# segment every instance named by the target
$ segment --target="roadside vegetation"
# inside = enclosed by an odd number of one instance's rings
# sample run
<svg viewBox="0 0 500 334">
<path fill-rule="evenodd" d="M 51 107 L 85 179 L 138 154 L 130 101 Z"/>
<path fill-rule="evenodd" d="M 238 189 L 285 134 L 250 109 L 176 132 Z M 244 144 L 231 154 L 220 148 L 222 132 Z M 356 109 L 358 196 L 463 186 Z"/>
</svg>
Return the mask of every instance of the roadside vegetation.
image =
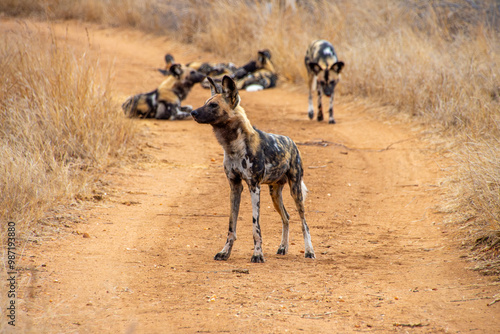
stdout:
<svg viewBox="0 0 500 334">
<path fill-rule="evenodd" d="M 339 91 L 344 98 L 363 99 L 388 107 L 389 113 L 409 115 L 448 144 L 440 148 L 457 162 L 453 180 L 449 183 L 450 207 L 467 237 L 467 244 L 477 251 L 478 267 L 486 273 L 500 274 L 500 3 L 494 0 L 376 1 L 359 0 L 317 1 L 226 1 L 90 0 L 7 0 L 0 3 L 0 12 L 13 16 L 36 16 L 41 19 L 75 19 L 99 23 L 108 26 L 132 27 L 153 33 L 167 35 L 186 43 L 192 43 L 229 61 L 242 63 L 255 56 L 255 50 L 269 48 L 282 81 L 303 87 L 306 74 L 302 59 L 308 44 L 316 38 L 328 39 L 334 44 L 340 59 L 346 63 Z M 62 161 L 74 152 L 62 151 L 47 155 L 49 161 Z M 39 145 L 49 139 L 29 137 L 30 145 Z M 33 100 L 38 101 L 45 93 L 31 92 Z M 44 165 L 45 170 L 68 169 L 68 164 L 57 168 Z M 20 99 L 21 109 L 33 101 Z M 89 159 L 76 153 L 77 161 Z M 87 80 L 94 80 L 94 73 L 88 73 Z M 4 141 L 3 129 L 2 146 L 13 141 Z M 20 159 L 25 165 L 27 157 L 23 155 Z M 0 66 L 6 66 L 7 61 L 0 60 Z M 18 190 L 15 194 L 22 194 L 28 190 Z M 47 177 L 42 168 L 40 177 Z M 82 107 L 81 112 L 88 111 L 89 107 Z M 21 198 L 20 203 L 32 203 Z M 17 113 L 7 112 L 9 118 Z"/>
<path fill-rule="evenodd" d="M 0 222 L 12 221 L 16 223 L 16 233 L 20 241 L 27 237 L 26 232 L 31 232 L 31 226 L 51 210 L 61 205 L 66 206 L 75 203 L 75 199 L 91 197 L 94 190 L 99 170 L 117 158 L 124 152 L 135 132 L 132 124 L 121 115 L 119 105 L 113 100 L 110 88 L 110 73 L 100 73 L 98 58 L 89 51 L 83 54 L 71 50 L 51 36 L 30 33 L 26 31 L 11 31 L 0 38 L 0 124 Z M 4 241 L 6 229 L 3 222 L 0 235 Z"/>
</svg>

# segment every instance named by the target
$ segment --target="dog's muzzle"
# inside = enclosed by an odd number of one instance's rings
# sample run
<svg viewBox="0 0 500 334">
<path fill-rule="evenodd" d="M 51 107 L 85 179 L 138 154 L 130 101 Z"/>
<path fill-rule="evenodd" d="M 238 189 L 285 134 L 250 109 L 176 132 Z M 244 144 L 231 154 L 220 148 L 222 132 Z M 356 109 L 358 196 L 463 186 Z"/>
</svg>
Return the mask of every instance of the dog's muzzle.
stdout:
<svg viewBox="0 0 500 334">
<path fill-rule="evenodd" d="M 191 111 L 191 115 L 196 122 L 202 124 L 213 124 L 217 122 L 218 120 L 216 115 L 209 110 L 208 111 L 206 106 L 202 106 L 204 107 L 197 108 L 196 110 Z"/>
<path fill-rule="evenodd" d="M 190 113 L 193 118 L 196 122 L 201 123 L 199 119 L 200 114 L 199 109 L 200 108 L 196 109 L 192 111 L 190 112 L 192 113 Z"/>
</svg>

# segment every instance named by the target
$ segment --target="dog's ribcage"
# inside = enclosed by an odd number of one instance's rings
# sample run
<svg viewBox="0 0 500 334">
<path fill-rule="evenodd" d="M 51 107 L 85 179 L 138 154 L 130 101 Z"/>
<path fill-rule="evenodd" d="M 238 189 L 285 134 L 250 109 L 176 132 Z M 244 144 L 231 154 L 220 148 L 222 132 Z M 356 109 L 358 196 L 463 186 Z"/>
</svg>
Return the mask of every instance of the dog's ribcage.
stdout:
<svg viewBox="0 0 500 334">
<path fill-rule="evenodd" d="M 300 172 L 293 169 L 300 168 L 300 157 L 298 154 L 298 150 L 292 140 L 285 136 L 264 133 L 260 130 L 256 130 L 259 136 L 259 139 L 255 153 L 252 144 L 247 142 L 244 137 L 235 139 L 231 144 L 231 150 L 225 150 L 224 166 L 228 179 L 240 179 L 245 180 L 248 184 L 255 185 L 262 183 L 266 184 L 283 183 L 287 183 L 289 172 Z"/>
</svg>

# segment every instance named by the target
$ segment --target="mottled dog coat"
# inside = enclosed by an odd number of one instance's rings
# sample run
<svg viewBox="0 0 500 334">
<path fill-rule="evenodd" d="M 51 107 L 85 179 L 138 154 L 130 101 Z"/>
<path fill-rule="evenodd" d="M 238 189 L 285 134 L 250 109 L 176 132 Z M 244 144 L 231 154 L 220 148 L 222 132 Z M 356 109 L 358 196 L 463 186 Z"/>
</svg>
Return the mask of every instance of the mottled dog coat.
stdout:
<svg viewBox="0 0 500 334">
<path fill-rule="evenodd" d="M 181 106 L 181 102 L 185 99 L 193 86 L 197 83 L 201 82 L 205 77 L 203 74 L 179 64 L 174 64 L 169 67 L 168 72 L 170 73 L 157 89 L 148 93 L 138 94 L 130 97 L 123 103 L 122 108 L 128 117 L 165 119 L 174 120 L 184 119 L 190 116 L 191 106 Z"/>
<path fill-rule="evenodd" d="M 214 63 L 197 61 L 193 61 L 185 65 L 186 68 L 192 69 L 197 71 L 207 76 L 217 76 L 228 75 L 233 73 L 238 69 L 235 65 L 231 63 Z M 158 69 L 159 72 L 166 76 L 171 75 L 170 68 L 174 63 L 174 57 L 170 54 L 166 54 L 164 58 L 165 62 L 165 69 Z"/>
<path fill-rule="evenodd" d="M 231 211 L 229 221 L 229 230 L 226 243 L 222 250 L 215 255 L 215 260 L 227 260 L 230 256 L 233 244 L 236 239 L 236 228 L 242 190 L 244 181 L 250 190 L 253 213 L 253 225 L 254 251 L 251 262 L 264 262 L 260 224 L 260 184 L 268 184 L 274 207 L 281 216 L 283 226 L 281 243 L 278 249 L 278 254 L 286 254 L 288 250 L 289 228 L 289 215 L 284 207 L 282 199 L 282 189 L 287 182 L 302 222 L 302 228 L 305 245 L 305 258 L 315 258 L 314 252 L 309 231 L 305 218 L 304 201 L 307 190 L 303 181 L 303 169 L 299 150 L 293 141 L 285 136 L 265 133 L 253 127 L 248 119 L 244 110 L 240 105 L 240 97 L 235 83 L 230 77 L 226 76 L 222 79 L 222 87 L 217 84 L 209 77 L 212 93 L 212 97 L 207 100 L 205 105 L 191 112 L 195 122 L 212 125 L 215 134 L 218 141 L 224 149 L 224 169 L 230 184 L 230 203 Z"/>
<path fill-rule="evenodd" d="M 314 119 L 314 112 L 312 98 L 312 91 L 317 88 L 318 100 L 318 106 L 317 121 L 323 121 L 322 100 L 322 93 L 330 98 L 329 115 L 329 123 L 335 123 L 333 112 L 333 106 L 334 90 L 340 78 L 340 72 L 344 66 L 344 62 L 338 60 L 332 44 L 325 40 L 315 40 L 309 47 L 306 53 L 305 60 L 305 64 L 308 75 L 309 99 L 308 115 L 310 119 Z"/>
<path fill-rule="evenodd" d="M 257 60 L 253 60 L 238 68 L 225 66 L 227 64 L 219 64 L 218 67 L 221 67 L 226 71 L 218 73 L 206 74 L 211 77 L 214 82 L 220 84 L 224 75 L 227 75 L 235 81 L 237 89 L 241 90 L 254 91 L 266 89 L 275 87 L 278 79 L 274 66 L 271 60 L 271 53 L 268 49 L 257 51 Z M 204 80 L 201 85 L 205 88 L 210 88 L 211 86 L 207 80 Z"/>
<path fill-rule="evenodd" d="M 278 78 L 272 62 L 271 61 L 271 53 L 268 49 L 258 51 L 257 60 L 253 60 L 236 70 L 232 77 L 236 82 L 237 89 L 265 89 L 275 87 Z"/>
</svg>

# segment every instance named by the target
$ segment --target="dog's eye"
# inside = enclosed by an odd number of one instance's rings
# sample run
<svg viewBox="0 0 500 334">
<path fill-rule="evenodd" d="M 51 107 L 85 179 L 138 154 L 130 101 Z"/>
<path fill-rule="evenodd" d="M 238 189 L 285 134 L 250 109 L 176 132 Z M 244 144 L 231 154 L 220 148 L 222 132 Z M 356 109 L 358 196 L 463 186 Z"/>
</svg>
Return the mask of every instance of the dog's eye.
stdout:
<svg viewBox="0 0 500 334">
<path fill-rule="evenodd" d="M 218 106 L 218 104 L 216 103 L 210 103 L 208 106 L 213 109 L 217 108 Z"/>
</svg>

